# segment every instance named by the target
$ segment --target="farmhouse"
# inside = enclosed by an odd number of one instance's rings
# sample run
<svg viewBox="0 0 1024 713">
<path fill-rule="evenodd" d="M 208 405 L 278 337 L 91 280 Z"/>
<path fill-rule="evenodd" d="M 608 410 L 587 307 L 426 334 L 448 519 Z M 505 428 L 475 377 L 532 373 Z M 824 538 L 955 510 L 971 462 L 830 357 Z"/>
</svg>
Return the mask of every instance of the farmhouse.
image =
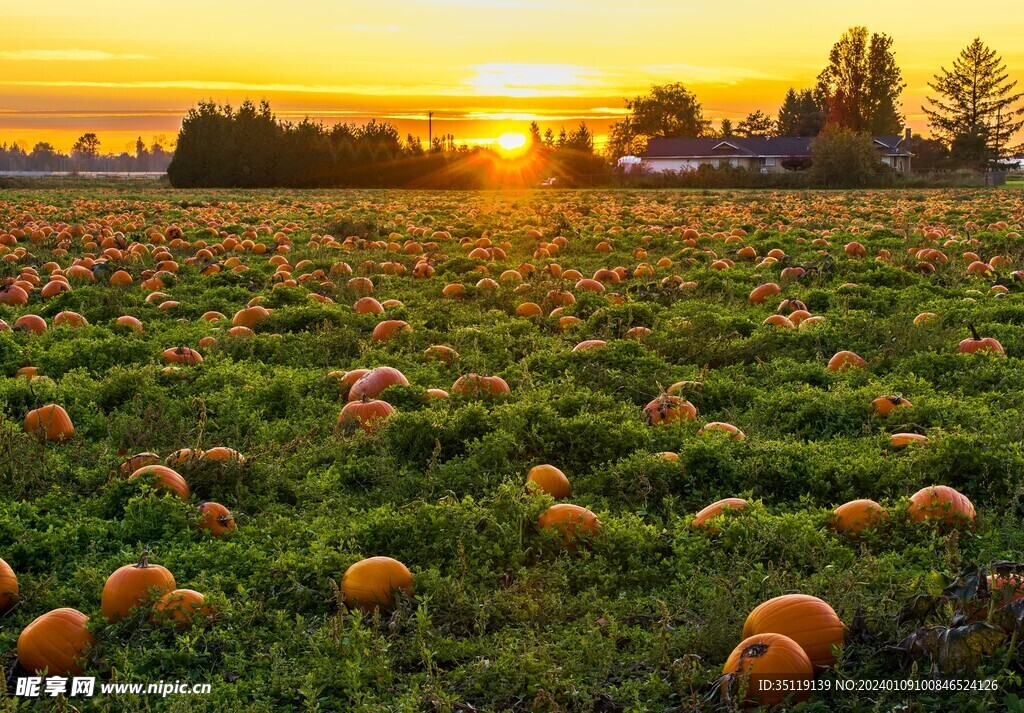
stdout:
<svg viewBox="0 0 1024 713">
<path fill-rule="evenodd" d="M 703 138 L 650 139 L 646 149 L 639 157 L 647 169 L 656 172 L 696 170 L 701 166 L 741 168 L 759 173 L 777 173 L 810 165 L 812 137 Z M 900 173 L 909 172 L 911 166 L 910 129 L 902 136 L 894 135 L 873 137 L 881 161 Z"/>
</svg>

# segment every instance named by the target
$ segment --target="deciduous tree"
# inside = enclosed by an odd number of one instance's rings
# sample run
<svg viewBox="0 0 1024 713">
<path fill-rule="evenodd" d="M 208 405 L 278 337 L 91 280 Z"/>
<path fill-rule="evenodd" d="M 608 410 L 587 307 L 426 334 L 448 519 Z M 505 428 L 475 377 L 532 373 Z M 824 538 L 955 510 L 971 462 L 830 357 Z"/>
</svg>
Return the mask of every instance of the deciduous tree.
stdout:
<svg viewBox="0 0 1024 713">
<path fill-rule="evenodd" d="M 826 99 L 829 111 L 827 122 L 856 131 L 882 135 L 900 133 L 903 122 L 897 108 L 898 99 L 905 86 L 900 68 L 896 63 L 892 48 L 892 39 L 884 34 L 868 34 L 867 27 L 860 26 L 849 29 L 831 49 L 828 65 L 819 76 L 817 88 Z"/>
</svg>

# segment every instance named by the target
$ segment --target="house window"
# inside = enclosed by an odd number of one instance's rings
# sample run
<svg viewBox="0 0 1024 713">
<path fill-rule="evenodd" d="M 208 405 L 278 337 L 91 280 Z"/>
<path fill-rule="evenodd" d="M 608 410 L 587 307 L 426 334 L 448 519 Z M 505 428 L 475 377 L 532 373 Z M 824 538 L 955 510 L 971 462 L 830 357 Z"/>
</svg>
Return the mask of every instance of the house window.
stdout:
<svg viewBox="0 0 1024 713">
<path fill-rule="evenodd" d="M 776 157 L 759 157 L 759 165 L 762 166 L 772 167 L 776 165 Z"/>
<path fill-rule="evenodd" d="M 729 160 L 729 163 L 730 167 L 734 168 L 738 167 L 739 164 L 738 159 L 734 158 Z"/>
<path fill-rule="evenodd" d="M 716 169 L 720 167 L 720 160 L 718 159 L 712 159 L 711 162 L 711 166 Z"/>
</svg>

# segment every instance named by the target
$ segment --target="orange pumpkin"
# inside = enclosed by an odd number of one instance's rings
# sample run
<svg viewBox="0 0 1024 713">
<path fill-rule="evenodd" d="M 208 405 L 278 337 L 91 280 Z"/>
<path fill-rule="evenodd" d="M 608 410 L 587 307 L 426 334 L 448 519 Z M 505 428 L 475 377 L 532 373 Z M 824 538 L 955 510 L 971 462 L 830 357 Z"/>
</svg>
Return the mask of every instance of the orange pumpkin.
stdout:
<svg viewBox="0 0 1024 713">
<path fill-rule="evenodd" d="M 851 533 L 857 533 L 888 518 L 888 514 L 881 505 L 871 499 L 857 499 L 839 506 L 833 511 L 832 526 L 836 531 Z"/>
<path fill-rule="evenodd" d="M 874 413 L 876 417 L 885 417 L 897 409 L 912 406 L 911 402 L 900 395 L 889 395 L 876 398 L 871 402 L 874 408 Z"/>
<path fill-rule="evenodd" d="M 814 675 L 813 664 L 801 646 L 789 637 L 778 633 L 765 633 L 747 637 L 732 651 L 723 668 L 724 685 L 722 691 L 723 698 L 730 699 L 745 689 L 747 702 L 762 705 L 776 705 L 791 695 L 797 700 L 806 700 L 810 695 L 809 687 Z"/>
<path fill-rule="evenodd" d="M 890 445 L 897 447 L 903 447 L 913 443 L 928 444 L 929 440 L 927 437 L 921 434 L 913 433 L 895 433 L 890 438 Z"/>
<path fill-rule="evenodd" d="M 742 634 L 744 638 L 770 633 L 781 634 L 795 641 L 805 652 L 816 668 L 823 668 L 835 664 L 836 656 L 831 649 L 843 646 L 845 635 L 845 626 L 830 605 L 819 598 L 803 594 L 790 594 L 773 598 L 759 605 L 747 617 Z"/>
<path fill-rule="evenodd" d="M 435 358 L 441 361 L 450 362 L 457 360 L 459 356 L 458 352 L 452 348 L 444 345 L 434 345 L 424 350 L 424 356 L 427 358 Z"/>
<path fill-rule="evenodd" d="M 455 381 L 452 387 L 452 392 L 465 396 L 477 396 L 481 395 L 495 397 L 510 393 L 509 385 L 501 377 L 495 376 L 484 376 L 471 373 L 460 377 Z"/>
<path fill-rule="evenodd" d="M 119 465 L 118 469 L 121 475 L 128 475 L 145 466 L 159 464 L 161 459 L 156 453 L 146 452 L 133 455 Z"/>
<path fill-rule="evenodd" d="M 724 432 L 730 434 L 733 440 L 742 440 L 746 438 L 745 434 L 742 431 L 732 424 L 721 422 L 710 422 L 698 430 L 698 435 L 703 435 L 712 432 Z"/>
<path fill-rule="evenodd" d="M 337 420 L 337 426 L 345 428 L 356 426 L 360 427 L 367 433 L 372 433 L 390 416 L 397 410 L 387 402 L 380 400 L 370 400 L 364 396 L 363 400 L 357 401 L 351 401 L 344 406 Z"/>
<path fill-rule="evenodd" d="M 954 526 L 973 525 L 976 515 L 973 503 L 965 496 L 953 488 L 941 485 L 922 488 L 912 496 L 908 510 L 908 514 L 911 520 L 920 522 L 927 520 L 933 520 L 945 526 Z"/>
<path fill-rule="evenodd" d="M 113 622 L 122 617 L 127 617 L 133 608 L 150 600 L 156 592 L 158 597 L 176 588 L 174 577 L 166 568 L 148 562 L 148 551 L 144 551 L 138 564 L 122 566 L 109 576 L 103 588 L 101 598 L 101 608 L 104 615 L 109 621 Z"/>
<path fill-rule="evenodd" d="M 601 523 L 593 512 L 583 507 L 570 504 L 557 504 L 548 508 L 538 517 L 538 524 L 542 530 L 554 530 L 562 536 L 563 545 L 570 551 L 575 551 L 580 538 L 599 536 L 601 528 Z"/>
<path fill-rule="evenodd" d="M 174 452 L 168 456 L 165 462 L 169 467 L 176 467 L 185 465 L 200 460 L 203 456 L 203 451 L 200 449 L 183 448 Z"/>
<path fill-rule="evenodd" d="M 372 613 L 378 607 L 386 611 L 394 607 L 396 590 L 411 594 L 414 582 L 411 573 L 405 565 L 390 557 L 377 556 L 361 560 L 350 566 L 343 575 L 340 588 L 345 602 L 349 607 L 357 607 L 367 613 Z"/>
<path fill-rule="evenodd" d="M 961 341 L 956 349 L 957 353 L 968 354 L 972 354 L 980 352 L 990 352 L 1000 354 L 1005 354 L 1003 347 L 997 340 L 991 337 L 982 338 L 972 324 L 967 323 L 973 337 Z"/>
<path fill-rule="evenodd" d="M 781 288 L 775 283 L 766 283 L 755 288 L 749 295 L 749 302 L 752 304 L 763 304 L 767 298 L 780 294 Z"/>
<path fill-rule="evenodd" d="M 698 512 L 691 523 L 691 527 L 702 527 L 712 534 L 716 534 L 718 530 L 715 526 L 711 525 L 710 521 L 722 515 L 725 510 L 743 510 L 748 506 L 748 502 L 744 499 L 740 498 L 727 498 L 715 502 Z"/>
<path fill-rule="evenodd" d="M 161 355 L 164 361 L 174 364 L 194 365 L 203 362 L 203 357 L 199 352 L 183 346 L 179 346 L 164 350 Z"/>
<path fill-rule="evenodd" d="M 187 500 L 191 494 L 190 488 L 182 476 L 176 471 L 168 467 L 160 465 L 148 465 L 135 470 L 128 479 L 147 478 L 154 478 L 157 487 L 172 492 L 182 499 Z"/>
<path fill-rule="evenodd" d="M 607 346 L 607 341 L 595 339 L 593 340 L 586 340 L 579 343 L 572 349 L 572 352 L 579 352 Z"/>
<path fill-rule="evenodd" d="M 393 339 L 406 332 L 411 332 L 412 328 L 407 322 L 400 320 L 385 320 L 376 325 L 371 336 L 371 341 L 387 341 Z"/>
<path fill-rule="evenodd" d="M 828 363 L 828 368 L 832 371 L 838 372 L 853 368 L 865 368 L 868 364 L 863 358 L 851 351 L 840 351 L 831 358 Z M 810 320 L 805 320 L 805 324 Z"/>
<path fill-rule="evenodd" d="M 2 559 L 0 559 L 0 615 L 4 614 L 16 604 L 19 594 L 19 584 L 15 573 L 11 567 Z"/>
<path fill-rule="evenodd" d="M 129 315 L 124 315 L 119 317 L 114 321 L 117 326 L 123 327 L 131 331 L 142 332 L 144 329 L 142 322 L 137 318 Z"/>
<path fill-rule="evenodd" d="M 152 617 L 154 621 L 163 622 L 170 622 L 176 625 L 181 626 L 188 624 L 194 617 L 199 616 L 209 618 L 213 616 L 213 609 L 205 603 L 204 595 L 194 590 L 188 589 L 175 589 L 166 593 L 154 604 Z"/>
<path fill-rule="evenodd" d="M 32 434 L 43 433 L 47 441 L 59 442 L 69 439 L 74 435 L 75 429 L 66 411 L 59 405 L 50 404 L 33 410 L 28 413 L 23 423 L 24 432 Z"/>
<path fill-rule="evenodd" d="M 270 311 L 259 305 L 245 308 L 237 312 L 232 319 L 232 326 L 242 326 L 251 328 L 259 322 L 269 317 Z"/>
<path fill-rule="evenodd" d="M 359 401 L 365 398 L 370 399 L 375 399 L 384 391 L 392 386 L 408 386 L 409 382 L 402 372 L 392 367 L 377 367 L 360 376 L 351 386 L 348 396 L 348 402 Z M 349 375 L 355 372 L 349 372 L 342 380 L 347 380 Z"/>
<path fill-rule="evenodd" d="M 46 613 L 32 621 L 21 633 L 17 642 L 17 655 L 22 668 L 30 672 L 45 672 L 51 676 L 77 675 L 83 672 L 85 668 L 79 663 L 94 640 L 87 628 L 89 618 L 81 612 L 71 608 L 61 608 Z"/>
<path fill-rule="evenodd" d="M 572 491 L 572 487 L 564 472 L 552 465 L 542 464 L 534 467 L 527 473 L 527 484 L 532 483 L 541 491 L 557 499 L 568 497 Z"/>
<path fill-rule="evenodd" d="M 79 313 L 71 311 L 62 311 L 55 316 L 52 323 L 54 327 L 64 325 L 71 327 L 78 328 L 88 326 L 87 320 Z"/>
<path fill-rule="evenodd" d="M 688 401 L 680 397 L 666 393 L 661 395 L 647 404 L 642 411 L 647 423 L 652 426 L 668 424 L 677 422 L 697 420 L 697 409 Z"/>
<path fill-rule="evenodd" d="M 199 509 L 203 519 L 198 525 L 199 529 L 203 529 L 209 531 L 214 537 L 218 537 L 235 529 L 235 521 L 231 512 L 224 506 L 215 502 L 204 502 L 200 504 Z"/>
<path fill-rule="evenodd" d="M 373 297 L 366 296 L 359 299 L 354 303 L 353 308 L 357 314 L 379 314 L 384 312 L 384 307 Z"/>
<path fill-rule="evenodd" d="M 204 460 L 230 463 L 245 464 L 245 457 L 236 450 L 228 447 L 219 446 L 203 451 L 201 457 Z"/>
<path fill-rule="evenodd" d="M 14 324 L 14 331 L 19 331 L 37 334 L 44 334 L 47 330 L 47 325 L 44 319 L 37 315 L 30 314 L 23 315 L 16 320 Z"/>
</svg>

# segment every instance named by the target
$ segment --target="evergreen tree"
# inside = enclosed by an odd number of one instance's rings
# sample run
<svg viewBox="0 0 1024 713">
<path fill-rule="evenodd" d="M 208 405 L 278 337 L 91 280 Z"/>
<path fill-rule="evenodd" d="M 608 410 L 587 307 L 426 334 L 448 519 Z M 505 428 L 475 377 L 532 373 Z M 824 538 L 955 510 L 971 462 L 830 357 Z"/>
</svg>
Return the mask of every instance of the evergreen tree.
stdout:
<svg viewBox="0 0 1024 713">
<path fill-rule="evenodd" d="M 818 136 L 824 127 L 827 113 L 827 103 L 824 96 L 819 91 L 808 89 L 798 92 L 790 87 L 779 111 L 777 122 L 777 132 L 779 136 Z"/>
<path fill-rule="evenodd" d="M 770 117 L 760 110 L 756 110 L 755 112 L 751 112 L 746 118 L 741 121 L 737 127 L 737 135 L 747 138 L 764 137 L 772 136 L 775 131 L 775 123 Z"/>
<path fill-rule="evenodd" d="M 1015 107 L 1024 94 L 1015 90 L 1017 81 L 1010 81 L 1002 58 L 982 42 L 980 38 L 976 38 L 954 61 L 952 70 L 942 68 L 929 85 L 939 96 L 927 99 L 931 107 L 922 107 L 933 132 L 950 146 L 955 160 L 961 164 L 981 166 L 999 158 L 1006 148 L 1012 136 L 1024 126 L 1024 106 Z"/>
</svg>

